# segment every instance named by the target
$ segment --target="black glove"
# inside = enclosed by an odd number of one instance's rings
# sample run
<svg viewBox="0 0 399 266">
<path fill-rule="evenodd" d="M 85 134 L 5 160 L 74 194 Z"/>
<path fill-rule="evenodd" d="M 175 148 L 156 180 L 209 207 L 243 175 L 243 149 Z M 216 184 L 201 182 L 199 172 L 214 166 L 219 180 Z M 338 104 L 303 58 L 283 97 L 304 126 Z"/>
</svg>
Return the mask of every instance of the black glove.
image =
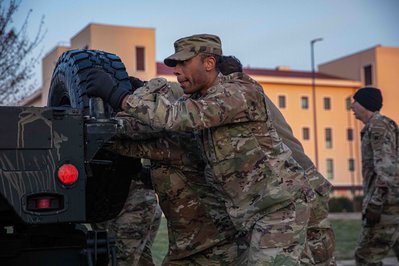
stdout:
<svg viewBox="0 0 399 266">
<path fill-rule="evenodd" d="M 117 109 L 120 108 L 121 103 L 124 98 L 129 92 L 128 90 L 120 88 L 117 85 L 110 75 L 101 69 L 94 68 L 89 71 L 87 78 L 87 95 L 90 97 L 99 97 L 103 99 L 106 103 L 110 104 L 113 109 Z"/>
<path fill-rule="evenodd" d="M 371 227 L 374 226 L 380 221 L 381 217 L 382 210 L 382 206 L 378 206 L 373 204 L 369 204 L 366 209 L 364 217 L 366 223 L 366 227 L 367 226 Z"/>
<path fill-rule="evenodd" d="M 145 82 L 135 77 L 131 76 L 129 76 L 129 80 L 132 87 L 133 92 L 137 89 L 144 86 Z"/>
</svg>

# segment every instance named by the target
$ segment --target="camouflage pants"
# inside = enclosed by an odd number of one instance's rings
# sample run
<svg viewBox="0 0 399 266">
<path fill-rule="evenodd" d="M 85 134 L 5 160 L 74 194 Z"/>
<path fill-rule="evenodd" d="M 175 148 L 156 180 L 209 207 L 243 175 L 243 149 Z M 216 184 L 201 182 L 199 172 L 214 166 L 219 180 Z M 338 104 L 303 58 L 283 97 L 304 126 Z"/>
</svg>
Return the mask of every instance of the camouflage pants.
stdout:
<svg viewBox="0 0 399 266">
<path fill-rule="evenodd" d="M 363 227 L 355 253 L 356 265 L 361 266 L 365 265 L 372 266 L 382 265 L 382 259 L 387 256 L 392 248 L 399 261 L 399 224 L 390 224 L 386 225 L 378 224 L 376 226 L 370 227 Z"/>
<path fill-rule="evenodd" d="M 332 266 L 336 265 L 335 258 L 332 256 L 335 249 L 335 237 L 334 232 L 330 223 L 328 220 L 328 208 L 329 194 L 331 190 L 331 184 L 317 172 L 315 168 L 311 168 L 306 171 L 306 176 L 308 177 L 310 184 L 315 191 L 316 196 L 315 200 L 311 202 L 311 207 L 307 233 L 308 244 L 316 266 Z"/>
<path fill-rule="evenodd" d="M 307 245 L 306 236 L 307 226 L 310 214 L 309 205 L 302 200 L 298 199 L 297 201 L 278 211 L 268 214 L 261 219 L 257 221 L 251 233 L 250 245 L 248 257 L 248 265 L 282 265 L 286 266 L 297 265 L 311 265 L 313 262 L 311 256 L 305 254 L 311 253 Z"/>
<path fill-rule="evenodd" d="M 317 195 L 315 201 L 311 205 L 311 209 L 309 223 L 307 233 L 308 243 L 314 260 L 316 265 L 321 266 L 331 266 L 336 265 L 333 255 L 335 248 L 335 236 L 331 225 L 327 219 L 328 213 L 328 197 Z"/>
<path fill-rule="evenodd" d="M 227 241 L 219 244 L 213 247 L 197 253 L 196 254 L 186 258 L 177 260 L 165 260 L 162 265 L 165 266 L 223 266 L 223 265 L 236 266 L 247 265 L 247 259 L 246 252 L 248 248 L 247 242 L 243 239 L 239 239 L 235 241 Z"/>
<path fill-rule="evenodd" d="M 151 249 L 152 243 L 158 230 L 162 213 L 157 202 L 155 191 L 137 186 L 136 181 L 132 181 L 129 191 L 128 197 L 122 210 L 116 218 L 98 225 L 99 227 L 106 228 L 110 233 L 116 237 L 117 259 L 119 266 L 145 265 L 154 265 L 152 258 Z"/>
</svg>

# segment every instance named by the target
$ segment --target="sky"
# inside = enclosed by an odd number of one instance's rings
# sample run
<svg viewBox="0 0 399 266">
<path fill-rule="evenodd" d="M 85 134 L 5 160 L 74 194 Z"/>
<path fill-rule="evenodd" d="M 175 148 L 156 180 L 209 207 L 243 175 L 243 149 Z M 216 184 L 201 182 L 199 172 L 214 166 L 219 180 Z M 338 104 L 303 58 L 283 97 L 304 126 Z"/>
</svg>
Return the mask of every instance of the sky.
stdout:
<svg viewBox="0 0 399 266">
<path fill-rule="evenodd" d="M 315 65 L 330 61 L 378 45 L 399 47 L 399 0 L 248 0 L 244 1 L 228 0 L 204 0 L 200 1 L 182 0 L 23 0 L 14 19 L 15 26 L 21 25 L 30 9 L 32 10 L 29 20 L 29 32 L 33 37 L 37 30 L 43 15 L 46 34 L 37 51 L 43 56 L 58 45 L 69 45 L 70 39 L 89 23 L 97 23 L 138 27 L 155 28 L 156 40 L 156 60 L 161 62 L 166 57 L 173 53 L 173 42 L 179 38 L 195 34 L 204 33 L 216 34 L 221 38 L 224 55 L 234 55 L 240 59 L 244 66 L 256 68 L 274 68 L 278 66 L 288 66 L 294 70 L 311 71 L 310 42 L 316 38 L 323 38 L 323 40 L 314 44 Z M 41 85 L 41 65 L 37 64 L 34 78 Z"/>
</svg>

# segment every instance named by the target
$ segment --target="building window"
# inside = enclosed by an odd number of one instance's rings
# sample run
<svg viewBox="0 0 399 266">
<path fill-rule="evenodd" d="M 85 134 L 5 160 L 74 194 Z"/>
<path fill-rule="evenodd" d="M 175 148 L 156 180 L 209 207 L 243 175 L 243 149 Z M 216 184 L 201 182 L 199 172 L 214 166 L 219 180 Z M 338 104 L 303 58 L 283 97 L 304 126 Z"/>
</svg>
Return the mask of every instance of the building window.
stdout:
<svg viewBox="0 0 399 266">
<path fill-rule="evenodd" d="M 327 173 L 326 174 L 327 178 L 331 180 L 332 179 L 334 178 L 334 170 L 333 159 L 327 159 L 326 162 Z"/>
<path fill-rule="evenodd" d="M 332 148 L 332 129 L 330 128 L 326 128 L 325 131 L 325 140 L 326 148 Z"/>
<path fill-rule="evenodd" d="M 324 109 L 326 110 L 330 110 L 331 108 L 331 98 L 327 97 L 324 97 L 323 102 L 324 100 Z"/>
<path fill-rule="evenodd" d="M 352 128 L 348 128 L 347 131 L 347 139 L 348 141 L 352 141 L 353 139 L 353 129 Z"/>
<path fill-rule="evenodd" d="M 349 159 L 348 162 L 348 167 L 349 171 L 353 172 L 355 167 L 354 163 L 354 159 Z"/>
<path fill-rule="evenodd" d="M 302 134 L 303 140 L 309 140 L 310 138 L 310 132 L 308 127 L 304 127 L 303 129 L 302 127 Z"/>
<path fill-rule="evenodd" d="M 279 108 L 285 108 L 286 106 L 286 97 L 282 95 L 280 95 L 279 97 L 278 95 L 278 100 Z"/>
<path fill-rule="evenodd" d="M 136 47 L 136 71 L 145 71 L 145 47 Z"/>
<path fill-rule="evenodd" d="M 308 109 L 309 107 L 309 98 L 306 96 L 302 96 L 301 99 L 301 108 L 304 109 Z"/>
<path fill-rule="evenodd" d="M 372 65 L 366 65 L 368 66 L 364 66 L 364 79 L 365 85 L 371 85 L 373 84 L 372 71 Z"/>
<path fill-rule="evenodd" d="M 351 97 L 347 97 L 345 101 L 346 103 L 346 109 L 347 111 L 351 110 L 351 104 L 352 102 Z"/>
</svg>

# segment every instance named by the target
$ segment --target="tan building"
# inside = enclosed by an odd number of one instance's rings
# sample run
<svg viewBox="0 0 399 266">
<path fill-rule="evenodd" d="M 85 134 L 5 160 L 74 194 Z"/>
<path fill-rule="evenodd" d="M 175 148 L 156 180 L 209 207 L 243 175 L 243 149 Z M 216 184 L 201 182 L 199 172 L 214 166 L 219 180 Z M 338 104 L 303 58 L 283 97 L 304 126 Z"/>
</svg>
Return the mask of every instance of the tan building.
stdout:
<svg viewBox="0 0 399 266">
<path fill-rule="evenodd" d="M 399 47 L 386 47 L 378 44 L 377 46 L 325 63 L 319 65 L 319 71 L 333 75 L 354 80 L 360 81 L 363 86 L 372 86 L 380 88 L 382 90 L 383 98 L 383 109 L 380 111 L 399 123 L 399 113 L 398 109 L 399 91 Z"/>
<path fill-rule="evenodd" d="M 307 153 L 312 160 L 316 162 L 321 173 L 331 180 L 337 190 L 336 195 L 343 193 L 348 194 L 348 189 L 361 187 L 360 141 L 359 133 L 362 126 L 354 117 L 348 108 L 353 94 L 356 90 L 364 84 L 367 65 L 372 65 L 372 85 L 382 87 L 385 99 L 384 112 L 388 114 L 392 101 L 399 98 L 394 89 L 395 82 L 394 71 L 398 69 L 399 59 L 398 48 L 389 48 L 378 46 L 369 50 L 320 65 L 320 71 L 315 76 L 316 108 L 314 108 L 312 84 L 312 72 L 294 71 L 286 67 L 282 67 L 274 69 L 261 69 L 247 68 L 243 70 L 258 81 L 272 100 L 280 109 L 292 127 L 295 135 L 302 142 Z M 158 76 L 166 78 L 171 81 L 176 80 L 171 69 L 155 60 L 155 29 L 116 26 L 96 24 L 90 24 L 72 38 L 70 47 L 56 47 L 43 58 L 43 84 L 41 90 L 23 102 L 24 105 L 31 105 L 42 106 L 46 104 L 52 73 L 58 57 L 65 51 L 69 49 L 96 49 L 114 53 L 119 56 L 124 63 L 129 74 L 145 80 Z M 390 113 L 391 118 L 398 118 Z"/>
</svg>

